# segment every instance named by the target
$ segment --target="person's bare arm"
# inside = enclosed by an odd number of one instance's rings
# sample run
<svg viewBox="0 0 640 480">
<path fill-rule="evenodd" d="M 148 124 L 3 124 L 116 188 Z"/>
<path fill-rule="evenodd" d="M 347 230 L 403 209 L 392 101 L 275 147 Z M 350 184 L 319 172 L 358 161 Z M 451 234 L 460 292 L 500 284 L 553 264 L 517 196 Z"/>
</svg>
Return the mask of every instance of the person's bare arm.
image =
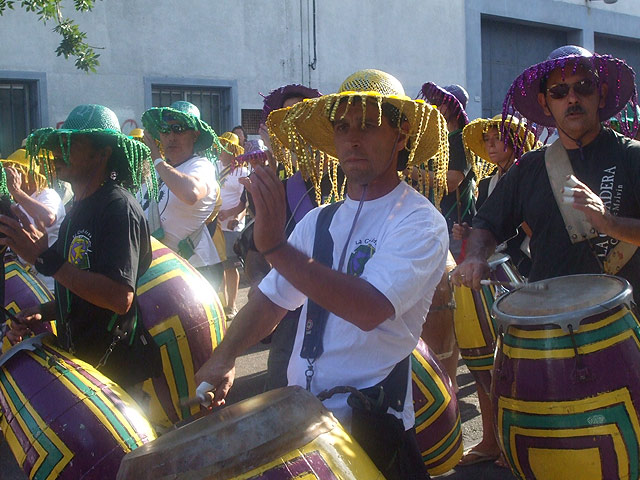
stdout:
<svg viewBox="0 0 640 480">
<path fill-rule="evenodd" d="M 248 302 L 237 314 L 226 333 L 221 343 L 217 346 L 212 355 L 198 371 L 195 376 L 196 384 L 206 382 L 213 386 L 214 397 L 213 406 L 219 406 L 224 404 L 225 398 L 234 381 L 235 373 L 235 360 L 249 348 L 257 343 L 272 332 L 285 314 L 286 310 L 273 303 L 257 289 L 250 297 Z"/>
<path fill-rule="evenodd" d="M 22 180 L 21 175 L 14 167 L 6 167 L 5 170 L 7 178 L 7 187 L 16 203 L 18 203 L 37 224 L 41 224 L 45 227 L 49 227 L 53 225 L 57 218 L 56 212 L 51 211 L 48 207 L 30 196 L 22 189 Z"/>
<path fill-rule="evenodd" d="M 268 252 L 265 257 L 294 287 L 330 312 L 366 331 L 371 330 L 395 314 L 394 307 L 384 295 L 364 279 L 344 274 L 331 269 L 310 258 L 287 243 L 284 238 L 284 228 L 286 217 L 286 209 L 284 189 L 282 184 L 270 169 L 263 167 L 258 167 L 251 176 L 241 180 L 253 198 L 256 206 L 256 217 L 254 227 L 254 242 L 259 252 Z"/>
<path fill-rule="evenodd" d="M 446 176 L 446 180 L 448 192 L 453 192 L 457 189 L 464 179 L 465 177 L 464 173 L 460 171 L 456 170 L 448 170 Z"/>
<path fill-rule="evenodd" d="M 466 244 L 467 251 L 465 259 L 451 274 L 451 279 L 453 284 L 458 286 L 463 285 L 471 288 L 478 289 L 481 287 L 480 280 L 488 277 L 490 269 L 486 259 L 495 251 L 496 241 L 492 233 L 488 230 L 477 228 L 472 228 Z"/>
</svg>

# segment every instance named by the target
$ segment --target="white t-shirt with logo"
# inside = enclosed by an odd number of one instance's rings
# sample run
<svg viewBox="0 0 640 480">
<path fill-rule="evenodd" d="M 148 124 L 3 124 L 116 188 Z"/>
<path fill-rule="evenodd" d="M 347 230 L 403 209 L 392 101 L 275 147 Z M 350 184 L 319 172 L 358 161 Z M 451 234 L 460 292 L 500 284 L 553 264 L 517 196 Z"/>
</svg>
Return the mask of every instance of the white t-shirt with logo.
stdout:
<svg viewBox="0 0 640 480">
<path fill-rule="evenodd" d="M 250 173 L 250 169 L 244 166 L 239 166 L 226 172 L 227 168 L 220 162 L 217 163 L 218 181 L 220 185 L 222 202 L 221 210 L 227 210 L 235 208 L 239 203 L 245 187 L 239 183 L 240 178 L 247 177 Z M 243 215 L 239 220 L 238 225 L 233 229 L 228 228 L 228 224 L 234 217 L 227 218 L 221 222 L 221 228 L 225 231 L 240 231 L 244 229 L 245 223 L 245 218 Z"/>
<path fill-rule="evenodd" d="M 430 202 L 402 181 L 393 191 L 381 198 L 364 202 L 348 247 L 343 272 L 358 276 L 368 282 L 386 297 L 394 307 L 395 314 L 368 333 L 330 312 L 323 340 L 324 353 L 316 360 L 311 388 L 314 395 L 336 386 L 351 386 L 359 389 L 373 386 L 385 378 L 398 363 L 409 355 L 417 345 L 433 294 L 443 274 L 448 251 L 448 234 L 445 220 Z M 273 303 L 292 311 L 304 303 L 300 319 L 306 319 L 307 297 L 295 288 L 274 268 L 259 285 L 260 289 Z M 359 202 L 347 198 L 335 213 L 329 230 L 334 242 L 332 267 L 336 270 L 357 210 Z M 316 223 L 320 207 L 313 210 L 298 223 L 289 239 L 289 244 L 312 257 Z M 305 321 L 300 321 L 288 370 L 289 385 L 306 386 L 307 361 L 300 357 Z M 338 394 L 323 402 L 346 427 L 350 429 L 351 409 L 346 402 L 347 394 Z M 403 412 L 389 411 L 403 420 L 406 430 L 415 424 L 410 372 L 407 372 L 407 393 Z"/>
<path fill-rule="evenodd" d="M 216 170 L 213 164 L 205 157 L 194 156 L 181 164 L 174 168 L 180 172 L 196 178 L 205 184 L 207 191 L 205 196 L 192 205 L 182 202 L 163 182 L 160 187 L 158 204 L 164 235 L 161 241 L 170 248 L 177 252 L 179 248 L 178 244 L 198 229 L 207 219 L 212 212 L 219 194 L 219 188 L 216 178 Z M 221 261 L 211 238 L 205 226 L 193 255 L 188 259 L 189 263 L 195 267 L 200 267 L 217 264 Z M 148 217 L 148 206 L 145 198 L 142 203 Z"/>
<path fill-rule="evenodd" d="M 50 226 L 45 228 L 47 234 L 49 247 L 54 244 L 58 237 L 60 226 L 66 214 L 63 202 L 59 194 L 54 189 L 46 188 L 31 195 L 32 198 L 45 206 L 48 210 L 56 215 L 56 221 Z M 37 277 L 46 285 L 49 290 L 53 292 L 55 282 L 53 276 L 45 276 L 38 273 Z M 26 214 L 30 222 L 34 223 L 33 218 L 21 207 L 19 208 Z"/>
</svg>

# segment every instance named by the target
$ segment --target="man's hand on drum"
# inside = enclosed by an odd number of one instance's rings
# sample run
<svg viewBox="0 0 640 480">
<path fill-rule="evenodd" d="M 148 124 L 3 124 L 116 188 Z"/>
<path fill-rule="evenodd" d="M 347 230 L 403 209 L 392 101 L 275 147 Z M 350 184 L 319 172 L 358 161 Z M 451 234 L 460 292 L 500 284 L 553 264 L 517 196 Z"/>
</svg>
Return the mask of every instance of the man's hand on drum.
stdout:
<svg viewBox="0 0 640 480">
<path fill-rule="evenodd" d="M 257 250 L 262 253 L 273 249 L 285 241 L 284 230 L 286 219 L 286 202 L 284 188 L 277 176 L 269 167 L 258 166 L 250 176 L 239 179 L 253 199 L 255 207 L 254 242 Z"/>
<path fill-rule="evenodd" d="M 465 222 L 461 224 L 454 223 L 452 229 L 452 237 L 456 240 L 465 240 L 469 235 L 471 231 L 471 227 Z"/>
<path fill-rule="evenodd" d="M 23 310 L 16 315 L 16 317 L 20 322 L 11 321 L 11 328 L 7 333 L 7 337 L 12 345 L 21 342 L 25 336 L 31 333 L 31 329 L 33 325 L 42 321 L 42 315 L 40 312 L 41 306 L 37 305 Z"/>
<path fill-rule="evenodd" d="M 225 399 L 229 391 L 233 384 L 235 376 L 235 359 L 221 354 L 215 350 L 213 354 L 198 371 L 195 376 L 196 385 L 206 382 L 213 386 L 211 391 L 213 392 L 214 396 L 212 403 L 212 407 L 217 407 L 225 404 Z"/>
<path fill-rule="evenodd" d="M 25 213 L 20 209 L 18 205 L 13 205 L 11 209 L 15 219 L 5 215 L 0 215 L 0 233 L 5 235 L 0 237 L 0 245 L 8 246 L 11 250 L 29 263 L 33 265 L 38 257 L 48 248 L 47 234 L 43 225 L 35 226 L 31 223 Z"/>
<path fill-rule="evenodd" d="M 480 289 L 481 287 L 480 281 L 489 277 L 490 269 L 488 262 L 484 258 L 471 257 L 467 256 L 464 261 L 453 270 L 450 277 L 453 284 L 457 286 L 463 285 L 475 289 Z"/>
</svg>

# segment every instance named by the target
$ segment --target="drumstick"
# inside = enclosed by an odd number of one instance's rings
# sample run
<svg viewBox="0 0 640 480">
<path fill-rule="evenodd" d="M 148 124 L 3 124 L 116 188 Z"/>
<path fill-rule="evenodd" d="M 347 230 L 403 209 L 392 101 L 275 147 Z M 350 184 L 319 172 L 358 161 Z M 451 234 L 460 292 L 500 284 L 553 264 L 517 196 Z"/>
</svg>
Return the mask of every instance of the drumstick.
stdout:
<svg viewBox="0 0 640 480">
<path fill-rule="evenodd" d="M 525 288 L 531 290 L 547 290 L 549 285 L 543 284 L 536 284 L 509 282 L 489 280 L 484 279 L 480 281 L 481 285 L 488 285 L 500 286 L 513 289 L 518 288 Z"/>
</svg>

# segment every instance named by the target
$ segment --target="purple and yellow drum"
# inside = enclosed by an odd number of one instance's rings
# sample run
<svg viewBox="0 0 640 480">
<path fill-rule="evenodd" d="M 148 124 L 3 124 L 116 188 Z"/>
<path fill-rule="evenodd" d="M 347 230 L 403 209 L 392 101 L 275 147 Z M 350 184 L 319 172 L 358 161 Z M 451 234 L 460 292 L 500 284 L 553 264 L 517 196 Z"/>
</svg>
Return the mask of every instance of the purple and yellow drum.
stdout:
<svg viewBox="0 0 640 480">
<path fill-rule="evenodd" d="M 323 480 L 352 479 L 383 480 L 384 478 L 358 444 L 345 432 L 332 414 L 310 393 L 300 387 L 286 387 L 267 392 L 228 407 L 170 432 L 124 457 L 117 479 L 151 480 L 176 478 L 230 480 L 278 480 L 311 479 Z"/>
<path fill-rule="evenodd" d="M 415 426 L 418 444 L 420 448 L 424 462 L 430 475 L 437 475 L 447 472 L 456 466 L 463 454 L 461 422 L 457 401 L 450 379 L 427 345 L 421 339 L 411 356 L 413 397 L 416 421 Z"/>
<path fill-rule="evenodd" d="M 211 355 L 212 351 L 221 341 L 226 328 L 226 321 L 221 304 L 216 293 L 204 277 L 178 255 L 152 237 L 153 258 L 149 270 L 138 280 L 137 295 L 143 323 L 161 349 L 164 376 L 146 380 L 143 390 L 151 396 L 148 417 L 154 425 L 168 427 L 198 412 L 200 406 L 183 407 L 179 404 L 181 399 L 195 397 L 196 386 L 194 382 L 195 373 Z"/>
<path fill-rule="evenodd" d="M 5 279 L 5 306 L 11 313 L 15 314 L 27 308 L 35 306 L 53 300 L 53 296 L 46 287 L 31 271 L 31 267 L 27 267 L 13 254 L 7 253 L 4 257 Z M 8 340 L 4 339 L 1 351 L 7 351 L 11 346 Z M 55 323 L 51 322 L 46 329 L 55 333 Z M 39 332 L 44 331 L 44 326 Z"/>
<path fill-rule="evenodd" d="M 148 441 L 155 439 L 155 433 L 133 400 L 119 387 L 87 364 L 49 345 L 43 337 L 51 334 L 45 333 L 21 342 L 0 357 L 0 427 L 17 461 L 29 478 L 38 479 L 100 480 L 114 478 L 124 455 Z"/>
<path fill-rule="evenodd" d="M 505 295 L 495 302 L 493 311 L 501 333 L 498 339 L 492 387 L 492 396 L 499 442 L 514 474 L 521 479 L 638 479 L 640 474 L 640 328 L 637 318 L 631 310 L 632 288 L 626 280 L 608 275 L 573 275 L 536 282 Z"/>
<path fill-rule="evenodd" d="M 454 312 L 454 323 L 456 336 L 461 356 L 478 384 L 488 393 L 490 391 L 496 336 L 496 326 L 491 314 L 491 310 L 496 298 L 508 292 L 507 287 L 490 285 L 483 285 L 481 290 L 473 290 L 467 287 L 455 287 L 454 292 L 456 308 Z M 490 279 L 499 282 L 505 282 L 522 283 L 524 280 L 511 261 L 509 255 L 497 253 L 491 256 L 488 260 L 490 268 Z"/>
</svg>

